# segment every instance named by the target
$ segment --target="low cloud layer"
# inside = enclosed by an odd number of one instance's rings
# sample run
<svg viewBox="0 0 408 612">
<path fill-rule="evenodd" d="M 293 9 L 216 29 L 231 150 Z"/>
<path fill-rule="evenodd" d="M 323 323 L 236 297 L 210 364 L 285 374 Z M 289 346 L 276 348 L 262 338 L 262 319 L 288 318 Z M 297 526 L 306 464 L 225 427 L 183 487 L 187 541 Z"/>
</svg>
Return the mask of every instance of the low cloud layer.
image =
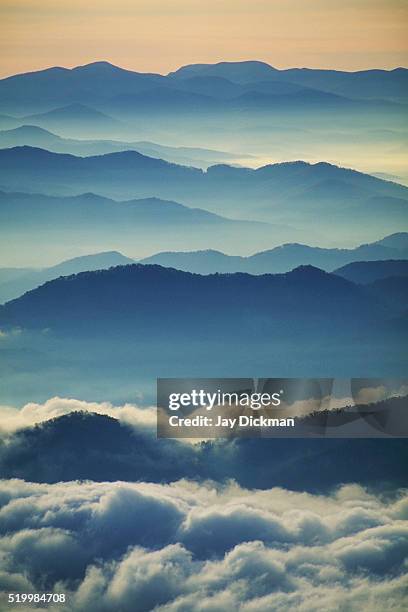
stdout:
<svg viewBox="0 0 408 612">
<path fill-rule="evenodd" d="M 148 483 L 80 483 L 36 484 L 16 480 L 2 482 L 0 486 L 0 556 L 1 560 L 0 589 L 4 591 L 52 589 L 68 593 L 68 610 L 83 612 L 89 610 L 130 612 L 156 609 L 162 612 L 241 610 L 303 610 L 404 610 L 405 562 L 408 552 L 408 497 L 401 494 L 391 500 L 374 495 L 357 485 L 344 486 L 330 495 L 314 495 L 277 488 L 264 491 L 243 489 L 233 482 L 225 486 L 209 482 L 200 484 L 184 481 L 165 485 Z"/>
<path fill-rule="evenodd" d="M 11 433 L 27 427 L 31 427 L 48 420 L 79 411 L 104 415 L 114 418 L 133 427 L 155 430 L 156 424 L 156 407 L 141 407 L 137 405 L 128 403 L 118 406 L 108 402 L 92 402 L 70 398 L 63 398 L 56 396 L 42 403 L 30 402 L 24 405 L 20 409 L 5 405 L 0 405 L 0 433 Z M 375 384 L 355 389 L 353 398 L 350 393 L 338 396 L 334 394 L 316 398 L 310 397 L 299 400 L 294 396 L 287 404 L 284 400 L 282 404 L 288 414 L 298 416 L 308 414 L 320 410 L 333 410 L 357 404 L 367 404 L 377 402 L 390 397 L 401 397 L 408 394 L 408 386 L 396 380 L 391 388 L 383 384 Z"/>
<path fill-rule="evenodd" d="M 19 411 L 10 407 L 0 408 L 0 474 L 5 478 L 20 478 L 27 481 L 52 483 L 75 480 L 172 482 L 183 478 L 224 482 L 233 478 L 243 487 L 268 489 L 277 486 L 297 490 L 327 493 L 334 487 L 347 483 L 356 482 L 381 490 L 382 486 L 403 487 L 407 482 L 406 468 L 408 445 L 405 439 L 353 439 L 347 440 L 325 439 L 251 439 L 219 440 L 202 444 L 191 444 L 184 440 L 156 439 L 156 416 L 154 408 L 142 408 L 132 405 L 115 406 L 107 402 L 90 402 L 55 397 L 42 404 L 28 403 Z"/>
<path fill-rule="evenodd" d="M 121 406 L 115 406 L 108 402 L 89 402 L 77 399 L 54 397 L 41 404 L 32 402 L 26 404 L 20 409 L 4 405 L 0 406 L 0 432 L 13 432 L 26 427 L 30 427 L 48 420 L 79 411 L 109 416 L 129 425 L 152 429 L 156 427 L 156 409 L 152 407 L 148 408 L 140 408 L 132 404 L 125 404 Z"/>
</svg>

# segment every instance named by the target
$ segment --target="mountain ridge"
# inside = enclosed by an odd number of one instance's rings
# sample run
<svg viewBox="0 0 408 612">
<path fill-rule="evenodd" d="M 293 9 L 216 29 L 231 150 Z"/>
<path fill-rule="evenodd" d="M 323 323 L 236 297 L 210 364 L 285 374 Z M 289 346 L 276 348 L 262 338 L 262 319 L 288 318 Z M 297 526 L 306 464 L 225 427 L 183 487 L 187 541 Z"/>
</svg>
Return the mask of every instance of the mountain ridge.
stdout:
<svg viewBox="0 0 408 612">
<path fill-rule="evenodd" d="M 356 469 L 358 481 L 369 487 L 378 488 L 384 483 L 387 487 L 391 478 L 396 486 L 406 486 L 407 445 L 403 439 L 354 439 L 344 440 L 322 439 L 292 439 L 289 445 L 287 440 L 277 438 L 272 443 L 267 439 L 247 439 L 211 441 L 195 449 L 175 439 L 160 440 L 160 444 L 154 444 L 147 434 L 104 414 L 75 411 L 20 430 L 13 434 L 0 456 L 1 469 L 7 478 L 21 478 L 33 482 L 64 482 L 78 479 L 100 481 L 131 481 L 170 482 L 182 478 L 214 479 L 219 482 L 228 482 L 233 479 L 244 487 L 264 489 L 276 486 L 302 491 L 330 491 L 335 487 L 356 480 Z M 369 465 L 365 460 L 367 456 L 373 457 Z M 317 469 L 320 475 L 318 481 L 314 476 Z M 393 452 L 389 452 L 392 444 Z"/>
<path fill-rule="evenodd" d="M 120 164 L 124 160 L 141 160 L 161 168 L 165 168 L 171 166 L 186 169 L 191 173 L 214 176 L 218 179 L 224 171 L 236 176 L 262 176 L 268 178 L 271 172 L 279 174 L 279 170 L 291 169 L 308 170 L 313 169 L 323 172 L 337 173 L 342 176 L 363 178 L 376 186 L 387 185 L 398 187 L 399 191 L 408 196 L 408 188 L 395 181 L 383 179 L 352 168 L 344 167 L 324 161 L 310 162 L 299 160 L 271 163 L 262 165 L 257 168 L 239 167 L 219 163 L 211 166 L 205 171 L 198 168 L 190 167 L 147 156 L 137 151 L 129 150 L 89 156 L 85 158 L 67 153 L 56 153 L 37 147 L 24 145 L 8 148 L 0 149 L 0 160 L 4 163 L 10 158 L 21 156 L 34 160 L 34 155 L 39 155 L 46 160 L 70 160 L 89 165 L 94 160 L 113 161 L 120 160 Z"/>
<path fill-rule="evenodd" d="M 98 269 L 104 269 L 119 265 L 128 265 L 136 263 L 147 265 L 159 265 L 197 274 L 243 273 L 259 275 L 264 274 L 284 273 L 304 265 L 312 265 L 327 272 L 332 272 L 354 282 L 365 284 L 389 276 L 408 275 L 405 271 L 408 267 L 408 233 L 388 236 L 369 244 L 361 245 L 353 249 L 327 249 L 294 243 L 287 243 L 273 249 L 258 252 L 249 256 L 228 255 L 216 249 L 207 249 L 199 251 L 160 252 L 148 257 L 140 259 L 126 257 L 118 251 L 105 251 L 78 256 L 41 269 L 17 268 L 0 268 L 0 303 L 19 297 L 23 293 L 59 276 Z M 294 248 L 296 258 L 284 263 L 285 251 L 289 251 L 289 255 Z M 396 240 L 402 248 L 398 249 L 381 245 Z M 343 260 L 349 262 L 338 268 L 334 265 Z M 83 194 L 81 198 L 87 197 L 94 199 L 94 194 Z M 358 258 L 364 254 L 367 259 L 361 262 Z M 307 257 L 308 253 L 315 253 L 315 258 Z M 387 254 L 388 260 L 380 259 Z M 406 259 L 397 259 L 403 255 Z"/>
<path fill-rule="evenodd" d="M 331 70 L 289 68 L 285 69 L 274 68 L 265 62 L 254 61 L 234 62 L 222 62 L 202 66 L 192 65 L 181 67 L 177 70 L 164 75 L 157 73 L 142 73 L 135 70 L 127 70 L 103 61 L 70 68 L 56 67 L 8 76 L 0 80 L 1 109 L 5 112 L 11 112 L 15 109 L 20 113 L 29 110 L 45 112 L 62 104 L 76 103 L 91 104 L 97 102 L 102 96 L 106 102 L 117 95 L 138 95 L 158 87 L 170 88 L 176 86 L 178 81 L 185 80 L 185 75 L 196 77 L 220 76 L 234 83 L 245 84 L 268 80 L 287 82 L 308 89 L 367 101 L 384 98 L 388 100 L 408 102 L 408 71 L 404 68 L 389 70 L 367 70 L 351 72 Z"/>
<path fill-rule="evenodd" d="M 113 481 L 171 482 L 180 478 L 205 479 L 227 482 L 233 479 L 243 487 L 264 489 L 276 486 L 302 491 L 324 492 L 349 482 L 354 483 L 358 473 L 358 481 L 369 487 L 378 488 L 384 483 L 389 486 L 390 474 L 396 486 L 402 487 L 407 485 L 405 466 L 407 459 L 407 445 L 403 439 L 392 440 L 394 452 L 389 453 L 390 440 L 368 439 L 331 440 L 327 439 L 294 439 L 289 441 L 277 438 L 271 444 L 269 439 L 245 439 L 212 441 L 196 449 L 175 439 L 162 440 L 156 445 L 144 432 L 103 414 L 76 411 L 42 422 L 35 426 L 22 429 L 10 436 L 10 441 L 0 454 L 1 469 L 7 478 L 23 478 L 31 482 L 60 482 L 78 480 L 102 482 Z M 386 461 L 379 461 L 373 470 L 366 460 L 370 455 L 386 457 Z M 318 469 L 319 480 L 313 477 Z"/>
<path fill-rule="evenodd" d="M 85 157 L 50 152 L 42 149 L 24 146 L 0 150 L 0 184 L 3 190 L 11 192 L 41 193 L 55 197 L 79 195 L 90 191 L 114 200 L 144 199 L 154 197 L 162 200 L 185 203 L 191 208 L 199 208 L 225 218 L 273 225 L 276 230 L 272 246 L 284 242 L 312 240 L 317 242 L 320 232 L 325 232 L 328 244 L 341 241 L 345 230 L 351 242 L 371 241 L 380 232 L 390 234 L 405 227 L 408 207 L 408 188 L 395 182 L 387 181 L 364 173 L 325 162 L 310 163 L 297 161 L 264 165 L 257 169 L 219 164 L 203 169 L 168 162 L 133 151 L 128 151 Z M 228 238 L 224 244 L 218 239 L 185 243 L 182 248 L 231 248 L 231 242 Z M 256 236 L 261 248 L 271 243 L 266 237 Z M 160 248 L 169 249 L 170 241 L 166 240 Z M 10 209 L 9 224 L 17 214 Z M 320 230 L 316 231 L 316 216 L 319 216 Z M 350 217 L 355 220 L 350 227 Z M 333 180 L 338 186 L 333 189 Z"/>
<path fill-rule="evenodd" d="M 303 264 L 310 264 L 332 273 L 342 265 L 366 259 L 376 261 L 383 259 L 408 259 L 408 233 L 401 234 L 401 245 L 403 235 L 405 239 L 405 245 L 400 249 L 392 248 L 381 244 L 392 236 L 368 244 L 363 244 L 353 249 L 325 248 L 297 243 L 285 243 L 272 249 L 258 252 L 248 256 L 228 255 L 222 252 L 211 249 L 197 251 L 161 252 L 139 260 L 142 263 L 155 263 L 161 265 L 174 267 L 186 271 L 193 271 L 204 274 L 209 274 L 217 272 L 245 272 L 253 274 L 276 273 L 283 273 Z"/>
<path fill-rule="evenodd" d="M 39 328 L 45 327 L 75 334 L 99 334 L 109 323 L 110 333 L 133 330 L 136 334 L 161 335 L 164 312 L 166 333 L 190 334 L 194 336 L 209 325 L 214 326 L 213 333 L 221 326 L 227 335 L 240 328 L 240 334 L 288 332 L 288 327 L 311 330 L 317 325 L 320 330 L 327 325 L 352 326 L 370 323 L 384 316 L 386 311 L 381 303 L 352 282 L 311 266 L 301 266 L 288 273 L 253 276 L 247 273 L 200 275 L 154 265 L 131 264 L 92 272 L 84 272 L 51 280 L 0 307 L 0 322 L 4 325 Z M 164 298 L 172 295 L 171 302 Z M 218 298 L 214 304 L 213 295 Z"/>
<path fill-rule="evenodd" d="M 189 165 L 204 168 L 217 163 L 221 160 L 225 160 L 230 163 L 237 159 L 250 158 L 250 156 L 242 154 L 196 147 L 164 145 L 149 141 L 131 141 L 64 138 L 55 134 L 51 131 L 36 125 L 23 125 L 19 127 L 0 131 L 0 145 L 1 149 L 19 146 L 29 146 L 33 148 L 40 148 L 56 153 L 69 154 L 77 156 L 90 156 L 101 155 L 120 151 L 135 150 L 144 155 L 181 165 Z"/>
<path fill-rule="evenodd" d="M 355 283 L 367 284 L 388 278 L 403 277 L 408 277 L 408 258 L 406 259 L 380 260 L 368 262 L 369 261 L 358 261 L 347 264 L 335 270 L 334 273 Z"/>
</svg>

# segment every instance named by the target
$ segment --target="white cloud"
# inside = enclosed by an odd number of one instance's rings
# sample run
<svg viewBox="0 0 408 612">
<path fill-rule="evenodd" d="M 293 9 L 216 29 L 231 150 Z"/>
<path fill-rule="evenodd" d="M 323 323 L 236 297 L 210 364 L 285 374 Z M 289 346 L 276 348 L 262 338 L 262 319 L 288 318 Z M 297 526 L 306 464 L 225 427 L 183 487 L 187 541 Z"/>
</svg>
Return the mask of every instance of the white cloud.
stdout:
<svg viewBox="0 0 408 612">
<path fill-rule="evenodd" d="M 288 491 L 279 488 L 263 491 L 244 489 L 233 483 L 226 485 L 180 481 L 171 484 L 70 482 L 51 485 L 28 483 L 16 480 L 0 482 L 0 530 L 3 535 L 0 545 L 2 567 L 1 584 L 16 585 L 14 589 L 40 589 L 44 583 L 69 592 L 68 611 L 83 612 L 89 610 L 130 612 L 156 609 L 162 612 L 212 612 L 233 609 L 248 612 L 258 610 L 287 611 L 297 608 L 302 611 L 327 610 L 403 610 L 404 560 L 407 556 L 408 528 L 404 520 L 408 505 L 408 497 L 402 494 L 391 501 L 371 493 L 357 485 L 345 486 L 329 495 L 316 495 Z"/>
<path fill-rule="evenodd" d="M 365 387 L 359 390 L 356 396 L 355 402 L 358 404 L 368 404 L 378 402 L 386 399 L 390 397 L 402 397 L 408 395 L 408 385 L 404 384 L 396 388 L 391 391 L 384 385 L 380 385 L 376 387 Z"/>
<path fill-rule="evenodd" d="M 134 404 L 127 403 L 118 407 L 108 402 L 91 402 L 70 398 L 62 398 L 57 396 L 47 400 L 43 404 L 31 402 L 26 404 L 20 409 L 5 405 L 0 405 L 0 432 L 11 433 L 26 427 L 30 427 L 48 420 L 79 411 L 104 415 L 114 418 L 121 422 L 140 429 L 151 430 L 156 429 L 156 407 L 140 407 Z M 321 410 L 333 410 L 357 404 L 366 404 L 379 401 L 391 396 L 403 396 L 408 395 L 408 385 L 401 385 L 389 391 L 384 385 L 373 387 L 365 387 L 359 390 L 355 398 L 347 396 L 339 397 L 328 395 L 320 399 L 311 399 L 297 400 L 292 403 L 282 403 L 281 407 L 285 409 L 288 416 L 300 416 Z M 196 438 L 195 443 L 200 442 Z"/>
<path fill-rule="evenodd" d="M 19 429 L 36 425 L 36 424 L 74 412 L 80 411 L 99 414 L 109 416 L 134 427 L 145 429 L 152 429 L 156 427 L 156 408 L 151 407 L 147 408 L 140 408 L 131 404 L 125 404 L 121 406 L 115 406 L 108 402 L 89 402 L 81 400 L 66 398 L 55 397 L 48 400 L 43 404 L 35 403 L 31 402 L 26 404 L 20 409 L 13 408 L 9 406 L 0 406 L 0 431 L 9 432 L 13 432 Z"/>
</svg>

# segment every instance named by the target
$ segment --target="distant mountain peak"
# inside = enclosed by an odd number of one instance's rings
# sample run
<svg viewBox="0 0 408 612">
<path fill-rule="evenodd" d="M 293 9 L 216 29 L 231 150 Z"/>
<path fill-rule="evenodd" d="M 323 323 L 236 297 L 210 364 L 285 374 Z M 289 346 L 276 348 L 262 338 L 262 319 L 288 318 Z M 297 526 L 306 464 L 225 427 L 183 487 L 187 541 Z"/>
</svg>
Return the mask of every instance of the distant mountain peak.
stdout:
<svg viewBox="0 0 408 612">
<path fill-rule="evenodd" d="M 325 278 L 329 276 L 329 274 L 323 270 L 315 266 L 308 264 L 298 266 L 291 271 L 292 272 L 287 273 L 292 276 L 301 275 L 319 277 L 325 277 Z"/>
<path fill-rule="evenodd" d="M 33 125 L 27 124 L 11 129 L 7 130 L 2 130 L 1 133 L 3 135 L 7 134 L 30 133 L 40 134 L 44 135 L 57 137 L 49 131 L 41 127 Z"/>
<path fill-rule="evenodd" d="M 212 64 L 215 66 L 243 66 L 260 67 L 264 67 L 268 69 L 278 70 L 272 66 L 268 63 L 260 60 L 242 60 L 240 61 L 223 61 Z"/>
<path fill-rule="evenodd" d="M 73 110 L 88 111 L 93 110 L 84 104 L 78 102 L 74 102 L 70 104 L 62 108 L 66 110 Z M 61 110 L 63 110 L 62 109 L 58 109 Z"/>
<path fill-rule="evenodd" d="M 63 114 L 61 113 L 68 114 L 72 114 L 79 113 L 82 115 L 93 116 L 108 117 L 105 114 L 80 102 L 74 102 L 65 106 L 54 109 L 54 111 L 50 111 L 46 114 L 56 113 Z"/>
<path fill-rule="evenodd" d="M 31 158 L 50 159 L 48 160 L 55 159 L 57 155 L 59 159 L 71 159 L 73 160 L 78 158 L 70 154 L 62 153 L 64 154 L 56 154 L 40 147 L 34 147 L 26 145 L 21 145 L 5 149 L 0 149 L 0 156 L 4 156 L 6 155 L 20 157 L 27 160 Z"/>
<path fill-rule="evenodd" d="M 64 106 L 58 107 L 43 113 L 32 115 L 28 115 L 24 117 L 24 121 L 30 122 L 43 121 L 50 121 L 73 120 L 107 122 L 110 124 L 120 124 L 120 121 L 115 119 L 96 109 L 79 102 L 74 102 Z"/>
<path fill-rule="evenodd" d="M 72 199 L 80 200 L 97 201 L 103 202 L 106 201 L 110 201 L 110 199 L 104 196 L 91 192 L 85 192 L 79 195 L 71 196 Z"/>
<path fill-rule="evenodd" d="M 408 249 L 408 232 L 396 232 L 385 237 L 376 242 L 375 244 L 400 249 Z"/>
<path fill-rule="evenodd" d="M 258 60 L 247 60 L 243 61 L 230 62 L 224 61 L 212 64 L 193 64 L 184 66 L 175 71 L 168 74 L 168 77 L 175 78 L 182 78 L 194 76 L 220 76 L 236 82 L 244 83 L 269 77 L 273 73 L 277 72 L 277 69 L 266 63 Z"/>
<path fill-rule="evenodd" d="M 100 60 L 98 61 L 90 62 L 86 64 L 77 66 L 71 69 L 74 70 L 81 70 L 91 68 L 111 68 L 119 70 L 122 70 L 119 67 L 106 60 Z"/>
<path fill-rule="evenodd" d="M 161 76 L 155 73 L 147 73 L 134 70 L 127 69 L 116 65 L 106 60 L 99 60 L 82 65 L 74 67 L 71 70 L 72 73 L 88 73 L 91 75 L 96 75 L 96 76 L 105 74 L 114 76 L 127 75 L 131 76 L 146 75 L 150 75 Z"/>
<path fill-rule="evenodd" d="M 101 263 L 103 267 L 111 267 L 114 265 L 132 263 L 135 261 L 127 257 L 118 251 L 113 250 L 111 251 L 106 251 L 88 254 L 75 257 L 64 261 L 49 268 L 49 270 L 58 269 L 66 269 L 70 266 L 79 265 L 77 266 L 85 265 L 88 261 L 92 266 L 92 262 L 96 264 Z M 83 269 L 79 270 L 71 270 L 67 273 L 77 273 L 89 270 Z"/>
<path fill-rule="evenodd" d="M 389 235 L 378 241 L 378 242 L 382 242 L 386 240 L 393 239 L 403 239 L 408 241 L 408 232 L 396 232 L 394 233 Z"/>
</svg>

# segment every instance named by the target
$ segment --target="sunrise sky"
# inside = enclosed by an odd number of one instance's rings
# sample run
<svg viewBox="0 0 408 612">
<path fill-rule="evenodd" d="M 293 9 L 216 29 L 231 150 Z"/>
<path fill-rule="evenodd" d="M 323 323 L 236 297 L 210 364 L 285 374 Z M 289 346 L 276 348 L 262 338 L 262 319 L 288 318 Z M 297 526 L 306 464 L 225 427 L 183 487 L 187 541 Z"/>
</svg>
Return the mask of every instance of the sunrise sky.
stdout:
<svg viewBox="0 0 408 612">
<path fill-rule="evenodd" d="M 103 59 L 130 69 L 165 73 L 187 63 L 260 59 L 280 68 L 298 66 L 355 70 L 375 67 L 389 68 L 408 65 L 408 2 L 402 0 L 86 0 L 0 0 L 0 76 L 44 68 L 52 65 L 73 66 Z"/>
</svg>

